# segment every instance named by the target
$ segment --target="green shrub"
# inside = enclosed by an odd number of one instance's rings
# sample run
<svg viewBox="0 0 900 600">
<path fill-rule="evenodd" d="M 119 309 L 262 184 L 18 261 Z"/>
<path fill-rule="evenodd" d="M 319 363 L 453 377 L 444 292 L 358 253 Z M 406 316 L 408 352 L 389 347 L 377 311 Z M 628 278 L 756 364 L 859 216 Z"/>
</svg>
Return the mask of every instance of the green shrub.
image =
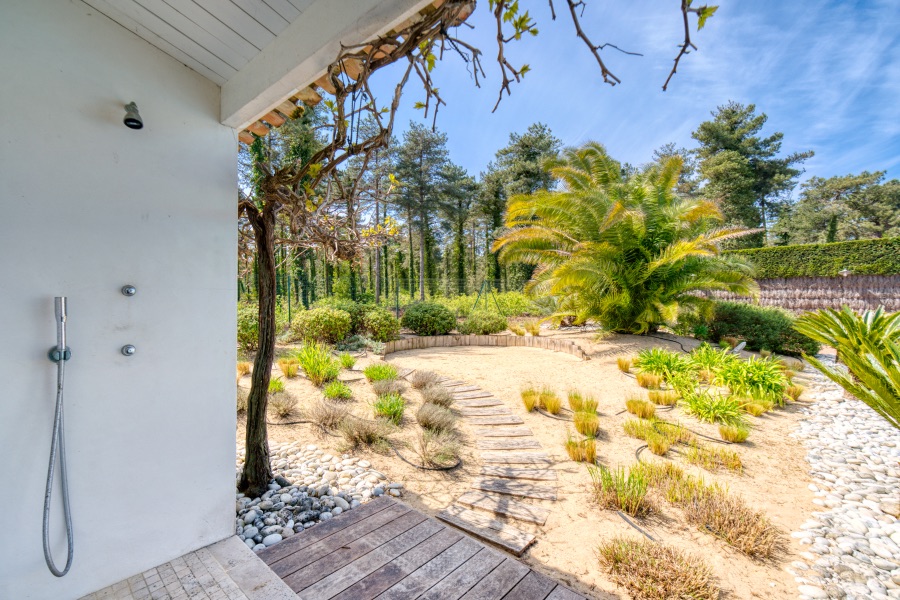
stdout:
<svg viewBox="0 0 900 600">
<path fill-rule="evenodd" d="M 327 308 L 344 311 L 350 315 L 350 329 L 347 335 L 353 335 L 361 333 L 364 329 L 364 322 L 365 314 L 375 306 L 375 305 L 356 302 L 348 298 L 341 298 L 332 296 L 320 299 L 313 304 L 311 308 Z"/>
<path fill-rule="evenodd" d="M 393 365 L 386 363 L 379 362 L 370 365 L 365 368 L 363 372 L 366 378 L 371 382 L 383 380 L 395 380 L 398 376 L 398 371 Z"/>
<path fill-rule="evenodd" d="M 740 360 L 721 366 L 716 373 L 715 382 L 720 385 L 727 386 L 733 394 L 750 398 L 756 401 L 768 401 L 780 406 L 784 404 L 784 395 L 789 383 L 783 371 L 781 364 L 771 360 L 761 359 L 752 357 L 744 362 Z"/>
<path fill-rule="evenodd" d="M 386 419 L 396 425 L 401 423 L 405 406 L 405 401 L 401 395 L 397 393 L 391 393 L 378 397 L 372 405 L 375 415 Z"/>
<path fill-rule="evenodd" d="M 443 335 L 448 333 L 456 326 L 456 319 L 449 309 L 439 304 L 426 302 L 422 302 L 407 307 L 402 317 L 401 324 L 419 335 Z"/>
<path fill-rule="evenodd" d="M 340 341 L 347 337 L 351 329 L 351 317 L 346 311 L 322 307 L 300 312 L 294 318 L 291 324 L 291 335 L 292 339 L 333 343 Z"/>
<path fill-rule="evenodd" d="M 696 390 L 683 394 L 683 404 L 686 411 L 701 421 L 712 423 L 720 423 L 735 426 L 746 426 L 746 421 L 741 402 L 731 396 L 726 396 L 706 390 Z"/>
<path fill-rule="evenodd" d="M 665 380 L 669 379 L 671 375 L 676 374 L 689 373 L 693 371 L 693 366 L 689 360 L 684 354 L 659 348 L 648 348 L 640 351 L 634 361 L 634 366 L 644 372 L 659 375 Z"/>
<path fill-rule="evenodd" d="M 740 360 L 737 356 L 723 349 L 716 348 L 705 342 L 690 352 L 690 360 L 698 370 L 704 370 L 714 372 L 726 365 L 732 364 Z"/>
<path fill-rule="evenodd" d="M 738 250 L 725 252 L 729 255 L 736 255 L 748 259 L 754 264 L 756 277 L 760 279 L 798 277 L 831 277 L 838 276 L 842 270 L 847 269 L 854 274 L 875 275 L 891 275 L 900 273 L 900 238 L 887 238 L 820 244 L 809 244 Z"/>
<path fill-rule="evenodd" d="M 351 369 L 355 366 L 356 362 L 356 357 L 348 353 L 344 352 L 339 355 L 339 360 L 342 368 Z"/>
<path fill-rule="evenodd" d="M 363 328 L 370 338 L 379 342 L 387 342 L 397 338 L 400 330 L 400 323 L 393 313 L 383 308 L 375 307 L 370 309 L 364 314 L 363 323 Z"/>
<path fill-rule="evenodd" d="M 715 306 L 715 314 L 709 326 L 710 338 L 717 343 L 723 338 L 731 336 L 743 339 L 746 343 L 746 349 L 755 351 L 766 349 L 779 354 L 795 355 L 806 354 L 817 354 L 821 347 L 819 343 L 793 329 L 794 318 L 786 311 L 777 308 L 761 307 L 739 302 L 717 302 Z"/>
<path fill-rule="evenodd" d="M 324 386 L 323 393 L 326 398 L 333 400 L 347 400 L 352 398 L 352 390 L 346 383 L 335 380 Z"/>
<path fill-rule="evenodd" d="M 441 304 L 460 317 L 468 317 L 471 313 L 476 311 L 492 312 L 497 313 L 499 304 L 499 311 L 507 317 L 512 316 L 543 315 L 547 312 L 521 292 L 511 291 L 501 293 L 483 294 L 478 302 L 478 308 L 474 309 L 475 302 L 478 298 L 478 294 L 462 295 L 451 298 L 435 298 L 434 302 Z"/>
<path fill-rule="evenodd" d="M 304 372 L 313 384 L 317 386 L 321 386 L 325 383 L 336 379 L 340 371 L 340 364 L 331 355 L 330 349 L 325 345 L 317 343 L 305 343 L 296 354 L 297 359 Z"/>
<path fill-rule="evenodd" d="M 237 343 L 239 348 L 247 353 L 258 349 L 258 337 L 259 333 L 258 322 L 258 308 L 256 304 L 243 303 L 239 303 L 237 313 Z"/>
<path fill-rule="evenodd" d="M 473 313 L 465 320 L 456 327 L 459 333 L 464 335 L 468 334 L 485 335 L 499 333 L 506 330 L 507 326 L 507 320 L 504 316 L 494 313 L 479 311 Z"/>
</svg>

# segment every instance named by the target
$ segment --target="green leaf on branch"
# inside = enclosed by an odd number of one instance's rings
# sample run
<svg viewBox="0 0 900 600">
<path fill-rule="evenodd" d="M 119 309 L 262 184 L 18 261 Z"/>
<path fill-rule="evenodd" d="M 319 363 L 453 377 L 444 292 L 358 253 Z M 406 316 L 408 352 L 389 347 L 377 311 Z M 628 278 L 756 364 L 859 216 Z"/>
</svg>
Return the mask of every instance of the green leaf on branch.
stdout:
<svg viewBox="0 0 900 600">
<path fill-rule="evenodd" d="M 699 30 L 703 28 L 708 18 L 709 18 L 718 10 L 719 6 L 705 6 L 700 9 L 698 16 L 699 16 L 697 29 Z"/>
</svg>

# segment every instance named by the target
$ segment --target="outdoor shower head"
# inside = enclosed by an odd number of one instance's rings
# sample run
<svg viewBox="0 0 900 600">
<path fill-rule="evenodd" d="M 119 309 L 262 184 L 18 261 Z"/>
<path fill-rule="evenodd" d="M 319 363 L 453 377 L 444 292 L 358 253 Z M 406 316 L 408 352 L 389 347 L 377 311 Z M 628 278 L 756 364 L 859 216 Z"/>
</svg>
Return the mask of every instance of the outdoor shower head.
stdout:
<svg viewBox="0 0 900 600">
<path fill-rule="evenodd" d="M 129 128 L 137 130 L 143 128 L 143 121 L 138 111 L 138 108 L 135 102 L 130 102 L 125 106 L 126 112 L 123 122 Z"/>
</svg>

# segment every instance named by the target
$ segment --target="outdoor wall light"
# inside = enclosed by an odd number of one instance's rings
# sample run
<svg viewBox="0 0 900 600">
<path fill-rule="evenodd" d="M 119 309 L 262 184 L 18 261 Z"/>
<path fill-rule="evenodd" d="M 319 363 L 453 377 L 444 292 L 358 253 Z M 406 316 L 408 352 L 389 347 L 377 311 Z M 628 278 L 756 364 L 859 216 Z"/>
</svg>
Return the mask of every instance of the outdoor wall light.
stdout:
<svg viewBox="0 0 900 600">
<path fill-rule="evenodd" d="M 843 276 L 841 277 L 846 277 L 852 274 L 852 271 L 846 268 L 839 271 L 839 275 Z"/>
<path fill-rule="evenodd" d="M 130 102 L 125 107 L 126 113 L 123 121 L 126 126 L 132 129 L 138 130 L 143 128 L 143 121 L 138 111 L 138 108 L 135 102 Z"/>
</svg>

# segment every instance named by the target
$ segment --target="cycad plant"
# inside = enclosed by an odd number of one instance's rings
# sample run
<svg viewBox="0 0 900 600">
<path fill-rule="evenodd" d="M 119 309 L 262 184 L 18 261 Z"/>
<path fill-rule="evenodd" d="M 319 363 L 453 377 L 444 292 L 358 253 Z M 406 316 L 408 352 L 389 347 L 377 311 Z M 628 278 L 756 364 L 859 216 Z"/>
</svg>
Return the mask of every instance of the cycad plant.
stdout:
<svg viewBox="0 0 900 600">
<path fill-rule="evenodd" d="M 796 321 L 794 327 L 801 333 L 819 342 L 834 347 L 838 353 L 838 357 L 847 367 L 849 373 L 825 365 L 815 357 L 803 356 L 813 366 L 857 398 L 864 402 L 881 415 L 896 428 L 900 429 L 900 313 L 886 314 L 882 307 L 859 315 L 845 306 L 841 311 L 828 309 L 806 314 Z"/>
<path fill-rule="evenodd" d="M 573 317 L 578 323 L 592 318 L 609 331 L 643 334 L 665 324 L 673 324 L 679 313 L 708 306 L 710 301 L 698 292 L 720 289 L 748 296 L 758 292 L 748 262 L 737 256 L 720 254 L 720 242 L 748 233 L 747 229 L 722 228 L 723 215 L 714 202 L 678 196 L 674 191 L 683 162 L 676 156 L 634 175 L 624 175 L 620 164 L 608 156 L 602 145 L 590 143 L 579 149 L 568 149 L 562 157 L 545 165 L 562 183 L 562 189 L 515 196 L 509 199 L 505 234 L 496 241 L 494 248 L 504 261 L 529 263 L 538 266 L 528 286 L 531 291 L 559 299 L 556 318 Z"/>
</svg>

